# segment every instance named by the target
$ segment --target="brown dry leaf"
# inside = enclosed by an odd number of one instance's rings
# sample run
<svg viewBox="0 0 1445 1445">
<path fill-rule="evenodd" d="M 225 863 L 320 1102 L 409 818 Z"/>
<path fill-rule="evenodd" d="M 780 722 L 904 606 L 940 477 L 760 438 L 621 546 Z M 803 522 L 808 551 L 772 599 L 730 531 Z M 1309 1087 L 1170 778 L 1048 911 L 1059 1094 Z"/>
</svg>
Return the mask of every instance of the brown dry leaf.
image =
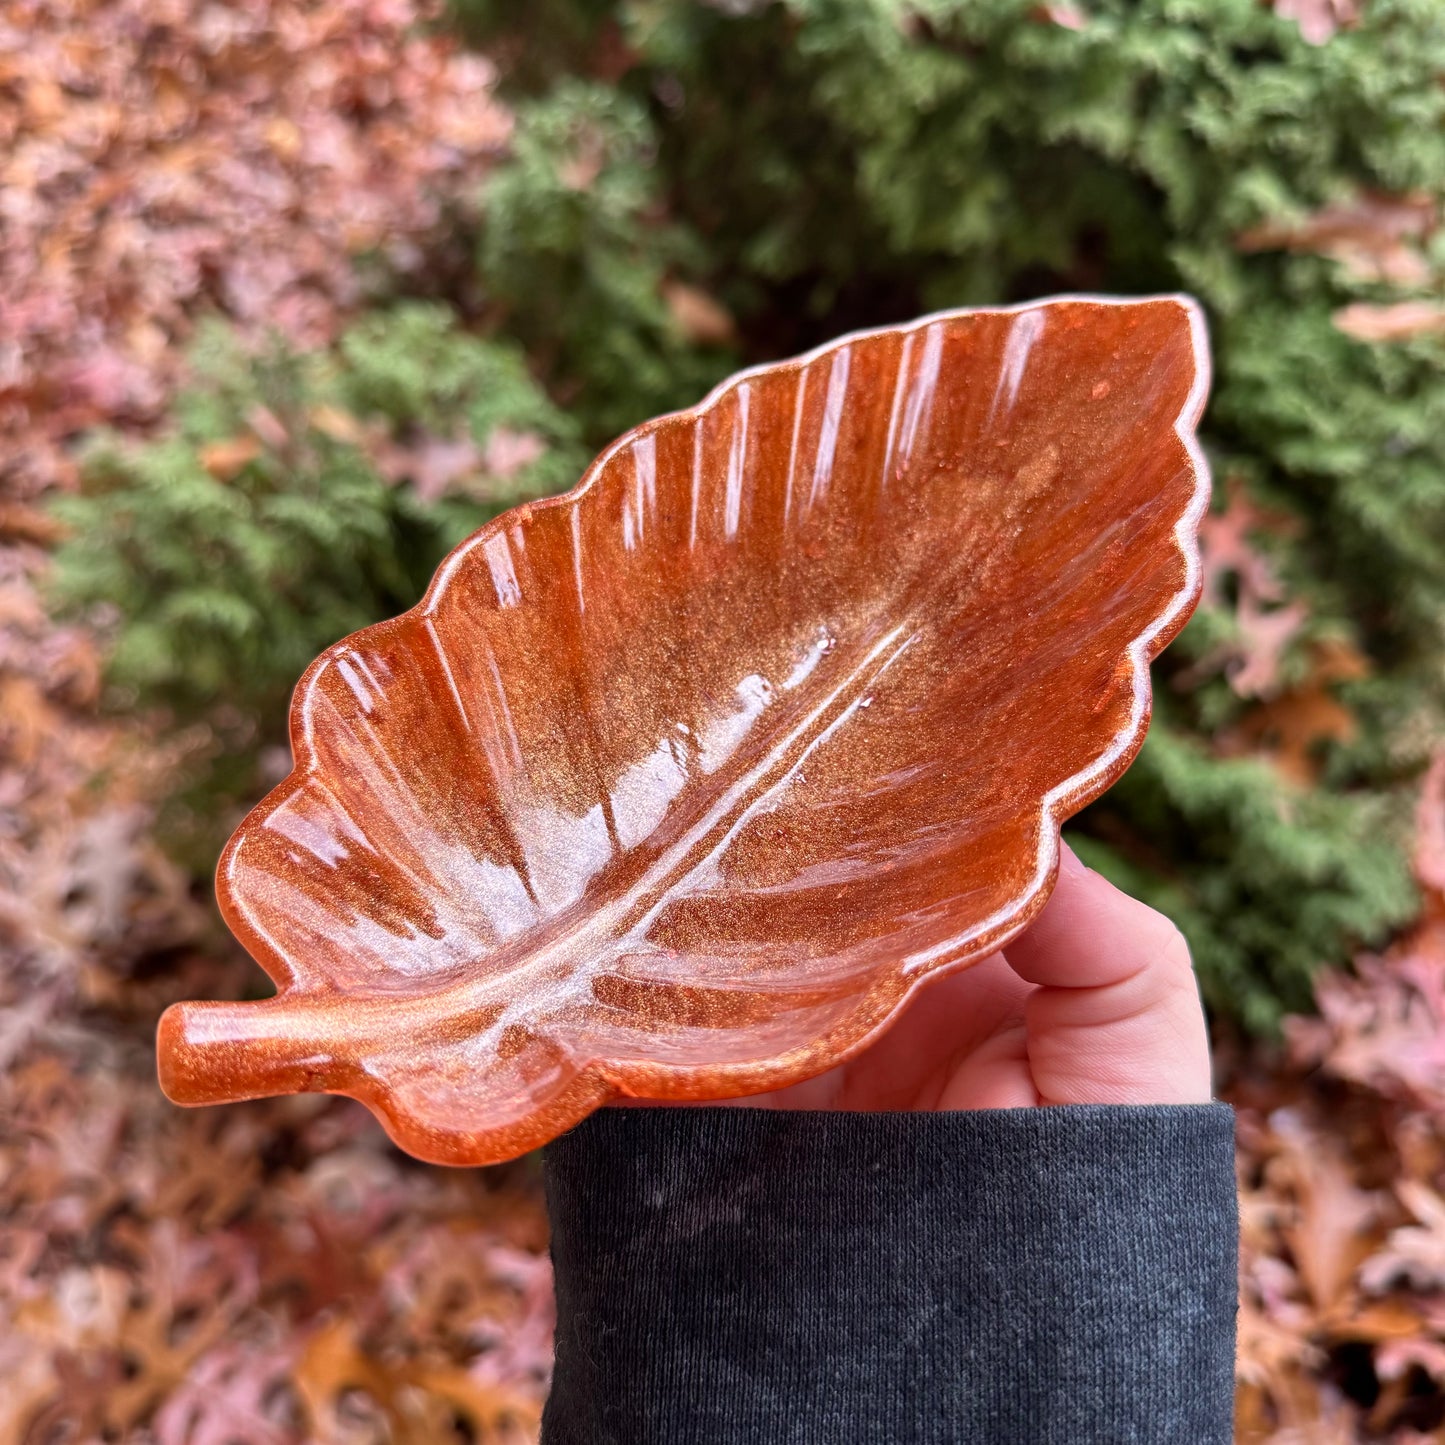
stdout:
<svg viewBox="0 0 1445 1445">
<path fill-rule="evenodd" d="M 1361 11 L 1361 0 L 1272 0 L 1275 13 L 1298 24 L 1303 38 L 1311 45 L 1324 45 L 1342 28 L 1348 28 L 1358 23 Z"/>
<path fill-rule="evenodd" d="M 662 283 L 661 293 L 672 320 L 687 340 L 700 345 L 731 345 L 737 340 L 736 322 L 730 313 L 713 297 L 701 289 L 670 278 Z"/>
<path fill-rule="evenodd" d="M 407 1382 L 416 1390 L 450 1407 L 454 1420 L 461 1418 L 465 1438 L 491 1445 L 523 1445 L 534 1440 L 540 1427 L 541 1413 L 535 1402 L 511 1390 L 485 1383 L 455 1367 L 415 1366 L 407 1372 Z"/>
<path fill-rule="evenodd" d="M 1375 1252 L 1360 1271 L 1360 1281 L 1366 1289 L 1378 1293 L 1403 1282 L 1418 1291 L 1445 1290 L 1445 1199 L 1420 1181 L 1402 1178 L 1395 1186 L 1396 1194 L 1416 1223 L 1392 1230 L 1382 1248 Z"/>
<path fill-rule="evenodd" d="M 1321 1066 L 1328 1074 L 1413 1107 L 1445 1111 L 1445 1008 L 1441 996 L 1445 967 L 1445 942 L 1437 925 L 1422 930 L 1383 958 L 1364 956 L 1357 960 L 1355 974 L 1328 974 L 1316 985 L 1319 1017 L 1288 1020 L 1285 1031 L 1294 1057 L 1303 1067 Z"/>
<path fill-rule="evenodd" d="M 342 444 L 361 446 L 368 441 L 368 430 L 358 419 L 334 406 L 323 404 L 313 408 L 308 415 L 308 422 L 316 430 Z"/>
<path fill-rule="evenodd" d="M 78 808 L 34 841 L 13 878 L 0 868 L 0 923 L 8 924 L 15 947 L 36 973 L 48 976 L 68 975 L 73 986 L 84 981 L 80 960 L 104 965 L 123 975 L 134 959 L 148 951 L 181 946 L 200 932 L 204 913 L 190 896 L 188 880 L 160 850 L 151 833 L 151 810 L 135 804 L 115 804 L 83 815 Z"/>
<path fill-rule="evenodd" d="M 1404 341 L 1445 331 L 1445 305 L 1421 299 L 1388 304 L 1353 303 L 1335 312 L 1332 319 L 1337 329 L 1356 340 L 1375 343 Z"/>
<path fill-rule="evenodd" d="M 1354 714 L 1320 685 L 1310 684 L 1266 701 L 1250 711 L 1227 738 L 1221 738 L 1223 752 L 1248 751 L 1268 758 L 1286 779 L 1300 787 L 1311 787 L 1317 782 L 1321 766 L 1319 746 L 1326 742 L 1350 743 L 1357 735 L 1358 725 Z"/>
<path fill-rule="evenodd" d="M 1305 788 L 1317 782 L 1322 762 L 1322 743 L 1348 743 L 1358 735 L 1358 719 L 1332 691 L 1334 684 L 1369 676 L 1369 660 L 1349 643 L 1334 638 L 1312 641 L 1307 652 L 1309 672 L 1297 685 L 1284 692 L 1277 689 L 1244 714 L 1234 727 L 1217 735 L 1216 745 L 1222 756 L 1248 754 L 1268 758 L 1290 782 Z M 1242 672 L 1261 681 L 1267 677 L 1277 684 L 1278 662 L 1284 646 L 1281 635 L 1295 619 L 1286 617 L 1284 628 L 1254 633 Z M 1247 636 L 1246 609 L 1243 597 L 1240 604 L 1241 632 Z M 1246 690 L 1235 677 L 1235 691 L 1244 694 Z"/>
<path fill-rule="evenodd" d="M 431 502 L 452 491 L 485 493 L 488 481 L 508 481 L 547 452 L 547 443 L 536 433 L 496 426 L 488 436 L 485 447 L 479 449 L 470 436 L 441 437 L 424 433 L 395 440 L 380 424 L 366 424 L 332 406 L 318 406 L 308 414 L 308 424 L 336 442 L 364 447 L 380 473 L 394 484 L 410 483 L 421 498 Z"/>
<path fill-rule="evenodd" d="M 345 1396 L 351 1391 L 364 1391 L 383 1415 L 394 1439 L 397 1425 L 395 1395 L 398 1387 L 387 1372 L 366 1356 L 359 1346 L 355 1323 L 337 1318 L 316 1331 L 309 1339 L 295 1372 L 295 1382 L 307 1416 L 311 1436 L 323 1443 L 346 1438 L 344 1417 L 339 1413 Z"/>
<path fill-rule="evenodd" d="M 12 1334 L 0 1333 L 0 1376 L 5 1382 L 4 1396 L 0 1398 L 0 1445 L 27 1445 L 30 1423 L 53 1398 L 58 1383 L 53 1364 L 43 1353 L 31 1350 Z"/>
<path fill-rule="evenodd" d="M 46 546 L 53 545 L 64 537 L 66 529 L 58 519 L 35 507 L 12 501 L 0 500 L 0 542 L 26 542 Z"/>
<path fill-rule="evenodd" d="M 1438 897 L 1445 898 L 1445 750 L 1439 750 L 1434 756 L 1422 781 L 1421 792 L 1415 815 L 1415 844 L 1413 862 L 1416 876 L 1425 888 Z"/>
<path fill-rule="evenodd" d="M 1337 1330 L 1340 1338 L 1367 1342 L 1376 1345 L 1417 1338 L 1428 1328 L 1416 1303 L 1404 1296 L 1365 1303 L 1348 1320 L 1338 1323 Z"/>
<path fill-rule="evenodd" d="M 44 750 L 54 722 L 54 711 L 38 681 L 32 677 L 11 674 L 0 677 L 0 748 L 22 767 L 34 767 Z"/>
<path fill-rule="evenodd" d="M 1267 1170 L 1271 1181 L 1291 1192 L 1297 1211 L 1282 1231 L 1307 1294 L 1321 1315 L 1336 1313 L 1348 1317 L 1348 1291 L 1360 1263 L 1371 1250 L 1380 1205 L 1373 1195 L 1359 1189 L 1336 1140 L 1293 1110 L 1284 1109 L 1271 1116 L 1269 1123 L 1280 1148 Z"/>
<path fill-rule="evenodd" d="M 1373 667 L 1369 657 L 1348 641 L 1336 638 L 1316 639 L 1311 645 L 1311 680 L 1318 683 L 1333 683 L 1360 680 L 1371 675 Z"/>
<path fill-rule="evenodd" d="M 1293 1267 L 1274 1252 L 1282 1248 L 1276 1228 L 1253 1236 L 1247 1228 L 1242 1230 L 1239 1310 L 1237 1328 L 1238 1418 L 1242 1438 L 1264 1437 L 1278 1420 L 1308 1417 L 1315 1395 L 1311 1377 L 1324 1362 L 1324 1354 L 1313 1339 L 1312 1318 Z M 1241 1187 L 1242 1219 L 1262 1203 L 1262 1192 Z"/>
<path fill-rule="evenodd" d="M 482 464 L 488 475 L 504 481 L 509 480 L 525 467 L 540 459 L 546 452 L 546 443 L 535 433 L 513 430 L 499 425 L 489 434 L 482 456 Z"/>
<path fill-rule="evenodd" d="M 1422 286 L 1431 279 L 1432 270 L 1421 248 L 1435 229 L 1438 217 L 1435 199 L 1425 195 L 1392 196 L 1366 192 L 1349 201 L 1332 203 L 1298 222 L 1265 224 L 1244 232 L 1236 239 L 1239 249 L 1246 252 L 1280 249 L 1324 255 L 1341 263 L 1347 274 L 1355 279 L 1404 286 Z"/>
<path fill-rule="evenodd" d="M 1426 1336 L 1393 1340 L 1381 1345 L 1375 1355 L 1375 1368 L 1381 1379 L 1389 1381 L 1401 1380 L 1411 1368 L 1418 1368 L 1438 1383 L 1445 1383 L 1445 1342 Z"/>
<path fill-rule="evenodd" d="M 276 451 L 284 450 L 290 444 L 290 436 L 284 424 L 268 406 L 258 404 L 251 407 L 247 413 L 245 420 L 259 442 Z"/>
<path fill-rule="evenodd" d="M 347 1439 L 347 1413 L 357 1409 L 359 1393 L 396 1445 L 429 1445 L 453 1430 L 457 1415 L 465 1421 L 466 1437 L 488 1445 L 509 1445 L 533 1438 L 541 1416 L 535 1402 L 513 1392 L 477 1382 L 455 1367 L 405 1362 L 383 1362 L 364 1349 L 355 1323 L 339 1319 L 326 1324 L 313 1335 L 295 1372 L 295 1381 L 308 1418 L 312 1437 L 325 1443 Z"/>
<path fill-rule="evenodd" d="M 1232 576 L 1262 603 L 1280 601 L 1285 592 L 1268 557 L 1252 541 L 1253 534 L 1282 531 L 1282 524 L 1256 506 L 1237 484 L 1229 484 L 1225 508 L 1207 514 L 1200 524 L 1199 535 L 1203 575 L 1202 602 L 1208 605 L 1224 605 L 1224 583 Z"/>
<path fill-rule="evenodd" d="M 1088 23 L 1088 16 L 1083 10 L 1071 4 L 1063 3 L 1050 3 L 1036 6 L 1031 13 L 1031 17 L 1045 23 L 1053 24 L 1072 31 L 1082 31 Z"/>
<path fill-rule="evenodd" d="M 379 443 L 373 450 L 373 458 L 382 475 L 394 483 L 408 482 L 423 500 L 434 503 L 462 479 L 479 472 L 483 454 L 469 437 L 449 438 L 423 436 L 404 443 L 388 440 Z"/>
<path fill-rule="evenodd" d="M 1234 693 L 1244 697 L 1266 696 L 1277 688 L 1282 658 L 1309 618 L 1309 608 L 1297 602 L 1266 608 L 1261 607 L 1256 598 L 1242 590 L 1236 616 L 1239 629 L 1239 663 L 1226 671 Z"/>
<path fill-rule="evenodd" d="M 1226 506 L 1205 516 L 1199 529 L 1203 576 L 1203 604 L 1224 608 L 1227 580 L 1233 578 L 1238 601 L 1233 606 L 1238 637 L 1231 645 L 1200 661 L 1186 676 L 1190 679 L 1221 670 L 1239 696 L 1268 697 L 1278 689 L 1280 662 L 1310 616 L 1303 603 L 1286 601 L 1284 588 L 1269 558 L 1252 539 L 1259 534 L 1290 535 L 1296 530 L 1291 520 L 1257 506 L 1234 479 L 1226 485 Z"/>
<path fill-rule="evenodd" d="M 240 1343 L 224 1343 L 198 1358 L 186 1377 L 158 1410 L 152 1428 L 157 1445 L 300 1445 L 301 1439 L 290 1377 L 294 1362 L 290 1348 L 258 1347 Z"/>
<path fill-rule="evenodd" d="M 303 145 L 302 132 L 296 123 L 287 116 L 275 116 L 265 124 L 262 132 L 267 143 L 283 161 L 294 161 L 300 157 Z"/>
<path fill-rule="evenodd" d="M 136 1168 L 136 1178 L 145 1180 L 151 1209 L 161 1218 L 187 1219 L 201 1232 L 221 1231 L 244 1217 L 264 1179 L 260 1161 L 250 1154 L 242 1156 L 203 1146 L 171 1160 L 163 1173 L 147 1171 L 143 1164 Z M 195 1143 L 204 1144 L 204 1134 Z"/>
<path fill-rule="evenodd" d="M 230 481 L 250 463 L 262 455 L 263 448 L 257 437 L 244 435 L 206 444 L 200 449 L 199 456 L 202 466 L 213 477 L 221 481 Z"/>
</svg>

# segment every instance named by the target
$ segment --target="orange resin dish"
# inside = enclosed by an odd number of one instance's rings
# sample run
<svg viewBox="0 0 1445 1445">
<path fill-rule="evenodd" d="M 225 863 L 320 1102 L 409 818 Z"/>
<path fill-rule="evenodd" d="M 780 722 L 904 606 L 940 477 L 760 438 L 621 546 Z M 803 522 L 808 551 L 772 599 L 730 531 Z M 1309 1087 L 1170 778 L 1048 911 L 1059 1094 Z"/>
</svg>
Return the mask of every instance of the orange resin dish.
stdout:
<svg viewBox="0 0 1445 1445">
<path fill-rule="evenodd" d="M 612 1098 L 716 1099 L 772 1090 L 826 1070 L 864 1047 L 927 981 L 987 956 L 1027 926 L 1053 887 L 1061 821 L 1109 787 L 1134 758 L 1148 725 L 1150 661 L 1184 624 L 1200 589 L 1196 526 L 1208 500 L 1207 468 L 1193 434 L 1209 385 L 1204 321 L 1188 298 L 1064 298 L 1014 308 L 941 313 L 736 375 L 694 409 L 648 422 L 606 449 L 573 492 L 500 515 L 450 555 L 416 608 L 335 644 L 302 677 L 291 711 L 294 770 L 245 820 L 222 855 L 217 886 L 226 921 L 279 987 L 272 999 L 176 1004 L 160 1022 L 160 1079 L 172 1100 L 192 1105 L 306 1090 L 363 1100 L 406 1151 L 458 1166 L 501 1161 L 546 1142 Z"/>
</svg>

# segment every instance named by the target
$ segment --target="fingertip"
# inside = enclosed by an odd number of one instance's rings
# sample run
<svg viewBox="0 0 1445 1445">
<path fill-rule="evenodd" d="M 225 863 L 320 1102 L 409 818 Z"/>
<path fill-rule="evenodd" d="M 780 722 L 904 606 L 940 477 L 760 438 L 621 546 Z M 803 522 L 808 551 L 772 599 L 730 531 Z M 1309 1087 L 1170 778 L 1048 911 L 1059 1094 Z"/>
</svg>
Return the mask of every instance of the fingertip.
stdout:
<svg viewBox="0 0 1445 1445">
<path fill-rule="evenodd" d="M 1093 872 L 1079 857 L 1067 841 L 1061 838 L 1059 845 L 1059 878 L 1089 874 Z"/>
</svg>

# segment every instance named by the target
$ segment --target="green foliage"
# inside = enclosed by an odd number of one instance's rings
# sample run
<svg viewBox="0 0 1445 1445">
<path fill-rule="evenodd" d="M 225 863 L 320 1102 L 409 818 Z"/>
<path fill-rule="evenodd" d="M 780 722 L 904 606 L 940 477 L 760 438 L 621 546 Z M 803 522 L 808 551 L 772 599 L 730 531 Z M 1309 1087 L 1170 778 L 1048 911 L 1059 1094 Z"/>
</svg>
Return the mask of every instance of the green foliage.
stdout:
<svg viewBox="0 0 1445 1445">
<path fill-rule="evenodd" d="M 602 442 L 643 417 L 687 405 L 729 369 L 729 354 L 690 346 L 665 302 L 664 285 L 670 274 L 686 270 L 696 251 L 687 234 L 666 221 L 655 188 L 653 127 L 644 108 L 630 98 L 599 85 L 566 80 L 547 98 L 520 107 L 512 158 L 486 188 L 479 265 L 488 297 L 502 308 L 506 327 L 543 361 L 553 386 L 590 436 Z"/>
<path fill-rule="evenodd" d="M 1029 0 L 798 0 L 722 5 L 673 0 L 457 0 L 469 34 L 504 59 L 523 106 L 515 160 L 492 185 L 481 282 L 509 302 L 526 343 L 574 381 L 590 438 L 637 420 L 675 397 L 646 358 L 700 390 L 654 304 L 660 275 L 681 263 L 738 317 L 750 355 L 781 355 L 855 325 L 893 321 L 935 307 L 1013 300 L 1059 290 L 1192 290 L 1211 311 L 1218 377 L 1205 435 L 1218 474 L 1293 521 L 1281 537 L 1254 539 L 1306 618 L 1264 693 L 1236 693 L 1219 658 L 1249 643 L 1227 578 L 1156 673 L 1161 697 L 1153 733 L 1134 771 L 1078 824 L 1093 861 L 1169 908 L 1190 934 L 1211 1002 L 1261 1028 L 1306 999 L 1311 971 L 1397 924 L 1413 907 L 1402 841 L 1410 781 L 1440 729 L 1445 637 L 1445 351 L 1437 339 L 1367 346 L 1342 333 L 1333 318 L 1341 306 L 1418 294 L 1296 246 L 1240 243 L 1250 228 L 1294 226 L 1324 206 L 1375 193 L 1445 194 L 1445 13 L 1430 0 L 1372 0 L 1356 26 L 1317 46 L 1259 0 L 1091 0 L 1079 29 L 1053 23 Z M 1353 715 L 1353 725 L 1294 740 L 1318 775 L 1306 786 L 1270 762 L 1268 703 L 1310 687 L 1322 642 L 1368 658 L 1370 675 L 1315 685 Z M 569 193 L 562 168 L 590 128 L 609 137 L 595 185 Z M 1434 275 L 1442 245 L 1427 237 L 1419 256 Z"/>
<path fill-rule="evenodd" d="M 532 382 L 518 350 L 462 333 L 443 308 L 413 305 L 372 316 L 351 329 L 330 353 L 299 355 L 278 345 L 248 353 L 224 330 L 207 331 L 195 349 L 192 386 L 179 400 L 174 428 L 155 442 L 130 446 L 114 436 L 96 439 L 85 461 L 83 491 L 54 504 L 71 533 L 55 557 L 53 591 L 70 613 L 118 614 L 109 673 L 112 704 L 129 709 L 162 709 L 176 727 L 189 727 L 198 744 L 166 825 L 179 850 L 204 867 L 237 809 L 274 778 L 290 690 L 316 653 L 345 634 L 414 603 L 444 553 L 502 505 L 574 481 L 579 463 L 573 429 Z M 486 474 L 486 442 L 507 432 L 534 435 L 548 447 L 508 477 Z M 463 473 L 440 496 L 423 496 L 436 486 L 427 469 L 437 447 L 459 458 Z"/>
</svg>

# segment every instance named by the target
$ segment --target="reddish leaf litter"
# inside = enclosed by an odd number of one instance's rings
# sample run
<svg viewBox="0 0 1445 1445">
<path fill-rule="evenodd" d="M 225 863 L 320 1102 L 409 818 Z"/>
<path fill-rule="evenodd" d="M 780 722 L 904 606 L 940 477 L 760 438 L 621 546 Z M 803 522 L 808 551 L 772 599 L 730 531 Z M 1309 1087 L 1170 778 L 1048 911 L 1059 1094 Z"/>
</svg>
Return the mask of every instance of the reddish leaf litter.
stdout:
<svg viewBox="0 0 1445 1445">
<path fill-rule="evenodd" d="M 1223 486 L 1223 504 L 1205 518 L 1199 530 L 1204 577 L 1201 605 L 1225 614 L 1233 629 L 1181 674 L 1179 684 L 1192 687 L 1214 673 L 1222 675 L 1236 695 L 1250 704 L 1232 724 L 1219 728 L 1213 742 L 1218 755 L 1263 757 L 1295 784 L 1307 788 L 1317 780 L 1322 764 L 1322 741 L 1348 742 L 1356 736 L 1357 720 L 1337 694 L 1336 685 L 1367 676 L 1370 663 L 1363 653 L 1339 637 L 1309 637 L 1310 610 L 1302 601 L 1290 597 L 1271 560 L 1267 539 L 1292 536 L 1298 531 L 1294 519 L 1260 508 L 1233 478 Z"/>
<path fill-rule="evenodd" d="M 1317 989 L 1319 1016 L 1289 1019 L 1282 1048 L 1240 1057 L 1222 1049 L 1219 1070 L 1238 1117 L 1242 1244 L 1239 1376 L 1239 1440 L 1285 1445 L 1386 1440 L 1399 1444 L 1445 1440 L 1445 760 L 1442 756 L 1427 776 L 1418 814 L 1416 867 L 1428 903 L 1421 923 L 1382 955 L 1359 958 L 1353 973 L 1324 976 Z"/>
<path fill-rule="evenodd" d="M 284 1445 L 288 1442 L 534 1441 L 550 1368 L 551 1288 L 535 1165 L 471 1174 L 416 1167 L 385 1142 L 358 1106 L 317 1098 L 190 1113 L 169 1107 L 155 1085 L 152 1037 L 158 1011 L 174 997 L 242 990 L 255 975 L 224 939 L 205 898 L 167 862 L 152 833 L 151 798 L 188 739 L 162 741 L 99 716 L 99 654 L 89 631 L 47 620 L 40 598 L 47 548 L 56 539 L 42 493 L 73 482 L 72 444 L 97 423 L 142 433 L 165 413 L 194 322 L 211 313 L 308 343 L 327 338 L 364 300 L 368 267 L 424 267 L 508 137 L 508 114 L 490 97 L 491 68 L 434 30 L 434 10 L 385 0 L 196 5 L 175 0 L 0 0 L 0 1445 L 102 1440 L 188 1445 Z"/>
<path fill-rule="evenodd" d="M 197 4 L 192 0 L 4 0 L 0 5 L 0 453 L 28 488 L 51 481 L 64 463 L 55 445 L 91 423 L 144 424 L 165 405 L 193 318 L 206 311 L 306 341 L 323 340 L 363 297 L 368 263 L 391 273 L 424 270 L 432 241 L 469 197 L 510 134 L 509 114 L 491 97 L 492 67 L 435 33 L 435 6 L 399 0 L 285 0 Z"/>
<path fill-rule="evenodd" d="M 1437 199 L 1424 194 L 1390 195 L 1366 191 L 1347 200 L 1335 202 L 1290 224 L 1273 223 L 1248 230 L 1236 237 L 1236 245 L 1244 252 L 1278 250 L 1322 255 L 1338 263 L 1346 279 L 1393 289 L 1401 299 L 1350 303 L 1340 308 L 1332 318 L 1338 329 L 1355 340 L 1370 343 L 1401 342 L 1445 331 L 1445 307 L 1421 293 L 1433 290 L 1439 278 L 1429 250 L 1439 222 Z M 1278 0 L 1274 9 L 1298 19 L 1306 38 L 1322 44 L 1341 25 L 1354 19 L 1355 6 L 1342 0 L 1293 0 L 1288 9 Z"/>
</svg>

